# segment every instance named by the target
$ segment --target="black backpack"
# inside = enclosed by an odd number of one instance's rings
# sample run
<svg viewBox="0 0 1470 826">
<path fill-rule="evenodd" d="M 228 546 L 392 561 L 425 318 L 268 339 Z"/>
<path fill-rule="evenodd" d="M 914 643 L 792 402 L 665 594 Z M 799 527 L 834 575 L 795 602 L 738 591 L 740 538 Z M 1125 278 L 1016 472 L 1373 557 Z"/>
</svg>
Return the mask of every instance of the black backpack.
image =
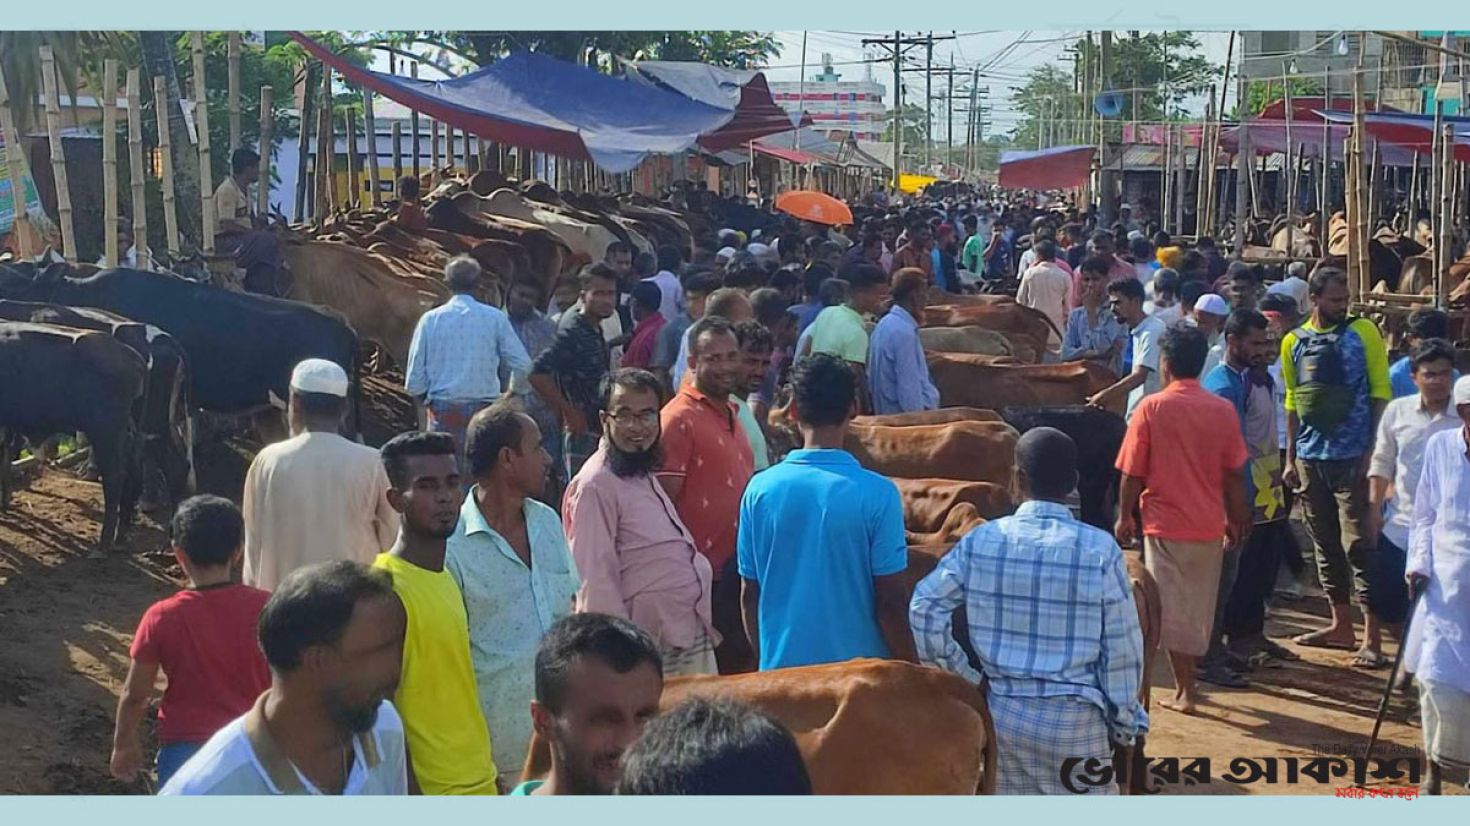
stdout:
<svg viewBox="0 0 1470 826">
<path fill-rule="evenodd" d="M 1342 340 L 1355 318 L 1349 316 L 1329 330 L 1315 331 L 1302 327 L 1294 331 L 1298 338 L 1296 408 L 1299 419 L 1306 425 L 1330 438 L 1350 414 L 1357 400 L 1357 391 L 1348 384 L 1348 373 L 1341 348 Z"/>
</svg>

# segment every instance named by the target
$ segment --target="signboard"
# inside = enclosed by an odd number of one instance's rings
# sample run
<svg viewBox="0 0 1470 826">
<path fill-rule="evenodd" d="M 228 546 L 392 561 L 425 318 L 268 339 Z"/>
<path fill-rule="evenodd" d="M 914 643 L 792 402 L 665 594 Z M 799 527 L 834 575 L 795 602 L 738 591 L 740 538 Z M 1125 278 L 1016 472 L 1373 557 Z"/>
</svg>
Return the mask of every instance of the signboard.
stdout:
<svg viewBox="0 0 1470 826">
<path fill-rule="evenodd" d="M 1166 144 L 1167 127 L 1163 124 L 1142 124 L 1124 123 L 1123 128 L 1123 143 L 1162 145 Z M 1198 125 L 1178 124 L 1174 136 L 1168 142 L 1177 144 L 1182 136 L 1184 145 L 1197 147 L 1201 145 L 1202 127 Z"/>
<path fill-rule="evenodd" d="M 12 232 L 14 221 L 14 199 L 12 194 L 11 183 L 7 168 L 8 159 L 7 154 L 8 149 L 0 137 L 0 236 Z M 23 152 L 21 160 L 23 186 L 25 190 L 26 212 L 33 221 L 42 220 L 45 216 L 35 184 L 26 167 Z"/>
</svg>

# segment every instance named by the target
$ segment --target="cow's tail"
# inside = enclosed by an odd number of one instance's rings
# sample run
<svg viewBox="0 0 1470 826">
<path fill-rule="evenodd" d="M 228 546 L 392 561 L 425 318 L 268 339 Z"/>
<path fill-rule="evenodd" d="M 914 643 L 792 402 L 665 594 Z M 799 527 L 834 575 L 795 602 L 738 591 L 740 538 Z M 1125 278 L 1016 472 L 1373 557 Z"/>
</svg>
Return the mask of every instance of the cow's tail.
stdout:
<svg viewBox="0 0 1470 826">
<path fill-rule="evenodd" d="M 997 776 L 997 760 L 998 748 L 993 720 L 986 698 L 988 694 L 988 680 L 982 677 L 980 684 L 967 691 L 960 692 L 958 698 L 970 706 L 981 717 L 984 727 L 985 743 L 982 752 L 983 761 L 982 774 L 976 789 L 976 795 L 992 795 L 996 794 Z"/>
</svg>

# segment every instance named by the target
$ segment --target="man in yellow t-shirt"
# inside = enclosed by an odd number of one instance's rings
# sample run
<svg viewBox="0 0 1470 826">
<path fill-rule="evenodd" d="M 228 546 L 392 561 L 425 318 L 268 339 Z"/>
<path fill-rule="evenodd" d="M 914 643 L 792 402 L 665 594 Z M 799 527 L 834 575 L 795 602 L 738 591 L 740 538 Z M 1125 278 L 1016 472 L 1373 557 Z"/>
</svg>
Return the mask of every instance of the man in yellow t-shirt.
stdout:
<svg viewBox="0 0 1470 826">
<path fill-rule="evenodd" d="M 442 433 L 412 432 L 398 436 L 383 446 L 381 454 L 391 487 L 386 496 L 403 520 L 394 546 L 377 557 L 373 566 L 391 572 L 394 589 L 408 614 L 401 677 L 394 701 L 403 721 L 407 743 L 410 789 L 428 795 L 496 795 L 498 776 L 492 757 L 491 739 L 481 708 L 471 659 L 467 617 L 460 589 L 445 567 L 446 542 L 457 526 L 463 490 L 453 439 Z"/>
</svg>

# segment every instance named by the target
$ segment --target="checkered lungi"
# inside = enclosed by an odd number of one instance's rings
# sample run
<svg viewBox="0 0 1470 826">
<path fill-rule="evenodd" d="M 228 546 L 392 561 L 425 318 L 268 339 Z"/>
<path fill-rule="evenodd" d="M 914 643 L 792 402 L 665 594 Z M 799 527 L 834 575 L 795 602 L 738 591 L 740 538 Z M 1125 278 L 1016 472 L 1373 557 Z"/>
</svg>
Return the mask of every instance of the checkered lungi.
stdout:
<svg viewBox="0 0 1470 826">
<path fill-rule="evenodd" d="M 707 633 L 702 632 L 699 639 L 692 645 L 686 648 L 676 648 L 660 645 L 659 649 L 663 665 L 664 677 L 704 675 L 717 675 L 718 671 L 713 644 Z"/>
<path fill-rule="evenodd" d="M 1420 703 L 1426 755 L 1435 762 L 1444 765 L 1464 767 L 1470 766 L 1470 695 L 1442 682 L 1420 679 Z"/>
<path fill-rule="evenodd" d="M 453 439 L 459 464 L 462 481 L 466 487 L 473 484 L 465 453 L 466 432 L 469 421 L 477 412 L 493 403 L 493 400 L 460 402 L 433 401 L 429 403 L 427 413 L 428 430 L 435 432 L 448 433 Z"/>
<path fill-rule="evenodd" d="M 997 768 L 996 794 L 1007 795 L 1074 794 L 1061 784 L 1062 764 L 1069 758 L 1095 758 L 1111 764 L 1112 752 L 1104 713 L 1095 705 L 1075 696 L 1045 698 L 1010 698 L 991 692 L 987 699 L 996 734 Z M 1117 785 L 1109 783 L 1098 787 L 1085 787 L 1089 795 L 1117 795 Z"/>
</svg>

